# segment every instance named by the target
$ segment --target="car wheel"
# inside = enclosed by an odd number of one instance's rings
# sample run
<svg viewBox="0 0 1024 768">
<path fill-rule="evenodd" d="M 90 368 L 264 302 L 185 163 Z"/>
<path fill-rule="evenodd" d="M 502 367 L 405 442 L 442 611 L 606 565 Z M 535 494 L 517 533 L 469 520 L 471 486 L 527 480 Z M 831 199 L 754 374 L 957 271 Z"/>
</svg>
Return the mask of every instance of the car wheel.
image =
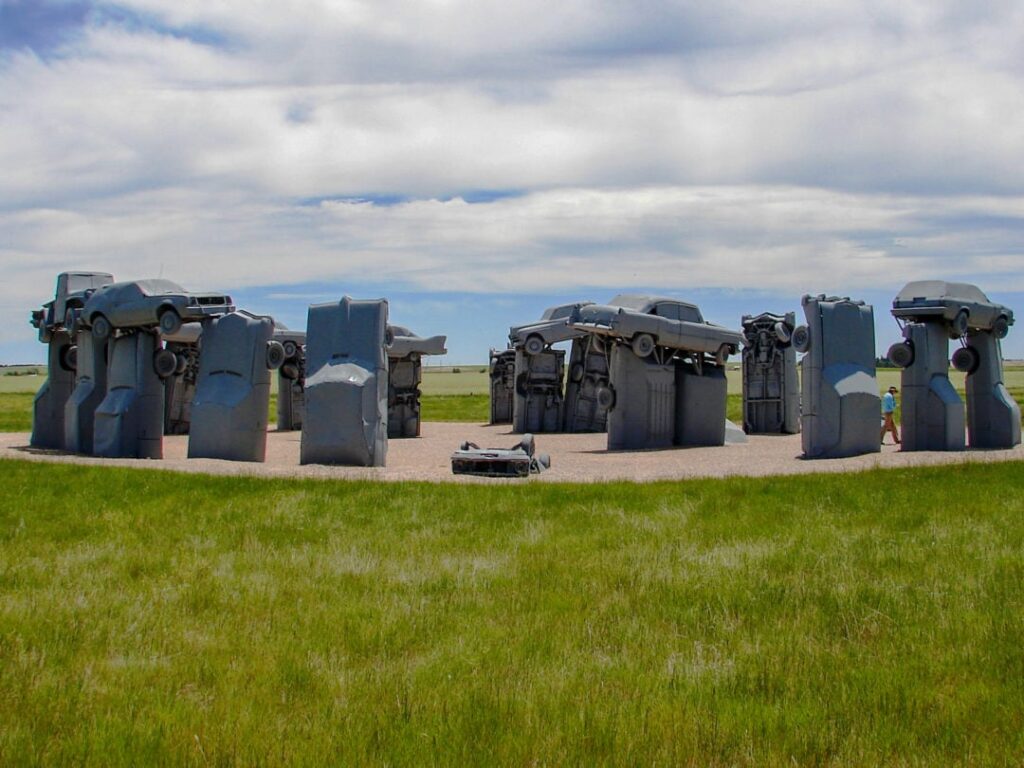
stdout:
<svg viewBox="0 0 1024 768">
<path fill-rule="evenodd" d="M 969 374 L 976 371 L 980 363 L 980 357 L 977 351 L 971 347 L 961 347 L 954 352 L 951 359 L 951 363 L 956 370 Z"/>
<path fill-rule="evenodd" d="M 60 366 L 65 370 L 74 372 L 77 368 L 77 345 L 65 345 L 60 349 L 59 360 Z"/>
<path fill-rule="evenodd" d="M 282 344 L 286 357 L 291 358 L 295 357 L 298 351 L 298 346 L 293 340 L 287 340 Z"/>
<path fill-rule="evenodd" d="M 992 327 L 992 333 L 995 338 L 1000 340 L 1007 337 L 1009 330 L 1009 321 L 1006 315 L 1002 315 L 997 318 Z"/>
<path fill-rule="evenodd" d="M 715 355 L 715 363 L 720 367 L 724 366 L 729 356 L 735 352 L 729 344 L 724 344 L 720 346 Z"/>
<path fill-rule="evenodd" d="M 899 368 L 906 368 L 913 364 L 915 356 L 913 345 L 909 342 L 899 342 L 892 345 L 887 352 L 887 357 L 892 364 Z"/>
<path fill-rule="evenodd" d="M 177 312 L 173 309 L 167 308 L 160 313 L 158 320 L 160 333 L 166 336 L 173 335 L 180 331 L 183 322 Z"/>
<path fill-rule="evenodd" d="M 810 349 L 811 343 L 809 330 L 807 326 L 801 325 L 794 329 L 791 339 L 793 347 L 800 353 L 805 353 Z"/>
<path fill-rule="evenodd" d="M 531 335 L 526 340 L 524 347 L 527 354 L 532 355 L 539 355 L 543 350 L 545 345 L 543 339 L 537 335 Z"/>
<path fill-rule="evenodd" d="M 634 336 L 631 342 L 632 351 L 639 357 L 644 358 L 650 356 L 656 347 L 654 338 L 650 334 L 642 333 Z"/>
<path fill-rule="evenodd" d="M 577 383 L 583 379 L 585 371 L 582 363 L 577 362 L 572 365 L 570 369 L 570 381 Z"/>
<path fill-rule="evenodd" d="M 184 354 L 176 355 L 177 359 L 177 363 L 175 371 L 175 375 L 181 375 L 185 373 L 188 367 L 188 359 Z"/>
<path fill-rule="evenodd" d="M 598 406 L 605 410 L 612 410 L 614 407 L 616 399 L 614 390 L 609 386 L 603 386 L 598 388 L 596 395 L 596 399 Z"/>
<path fill-rule="evenodd" d="M 286 379 L 296 381 L 299 377 L 299 367 L 294 363 L 286 363 L 281 366 L 280 371 L 281 375 Z"/>
<path fill-rule="evenodd" d="M 64 327 L 69 333 L 74 334 L 76 331 L 78 320 L 79 311 L 72 307 L 68 307 L 65 314 L 64 321 Z"/>
<path fill-rule="evenodd" d="M 516 447 L 524 450 L 528 456 L 533 456 L 535 449 L 535 439 L 534 434 L 526 433 Z"/>
<path fill-rule="evenodd" d="M 958 338 L 967 334 L 969 326 L 969 312 L 965 309 L 961 309 L 957 314 L 951 324 L 951 334 L 954 338 Z"/>
<path fill-rule="evenodd" d="M 275 370 L 281 367 L 284 362 L 286 357 L 283 345 L 276 341 L 271 340 L 267 342 L 266 349 L 266 365 L 271 370 Z"/>
<path fill-rule="evenodd" d="M 173 351 L 166 349 L 160 349 L 154 354 L 153 364 L 154 370 L 158 377 L 162 379 L 166 379 L 175 374 L 178 364 L 178 360 L 177 356 Z"/>
<path fill-rule="evenodd" d="M 102 315 L 94 315 L 91 321 L 92 333 L 95 338 L 102 341 L 107 339 L 111 336 L 112 327 L 108 319 Z"/>
<path fill-rule="evenodd" d="M 776 322 L 774 326 L 774 334 L 778 343 L 785 345 L 791 342 L 792 334 L 788 326 L 782 322 Z"/>
<path fill-rule="evenodd" d="M 525 397 L 528 393 L 528 373 L 524 372 L 519 375 L 516 379 L 515 386 L 516 392 L 521 396 Z"/>
</svg>

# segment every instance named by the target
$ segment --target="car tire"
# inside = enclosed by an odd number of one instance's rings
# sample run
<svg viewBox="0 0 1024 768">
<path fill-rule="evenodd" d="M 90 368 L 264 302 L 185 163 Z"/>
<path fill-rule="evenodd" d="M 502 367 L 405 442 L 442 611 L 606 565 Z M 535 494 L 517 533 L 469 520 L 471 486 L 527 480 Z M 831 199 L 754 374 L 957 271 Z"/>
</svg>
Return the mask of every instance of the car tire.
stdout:
<svg viewBox="0 0 1024 768">
<path fill-rule="evenodd" d="M 68 307 L 65 313 L 64 322 L 64 326 L 67 331 L 73 335 L 75 334 L 78 323 L 78 319 L 80 311 L 73 307 Z"/>
<path fill-rule="evenodd" d="M 951 359 L 951 363 L 956 370 L 969 374 L 974 373 L 977 369 L 980 363 L 980 356 L 977 351 L 972 347 L 961 347 L 954 352 Z"/>
<path fill-rule="evenodd" d="M 181 375 L 185 373 L 188 367 L 189 362 L 187 357 L 183 354 L 177 354 L 177 363 L 175 371 L 175 375 Z"/>
<path fill-rule="evenodd" d="M 1002 340 L 1009 334 L 1009 321 L 1006 315 L 1000 315 L 993 324 L 992 329 L 992 335 L 997 339 Z"/>
<path fill-rule="evenodd" d="M 526 433 L 516 447 L 524 450 L 528 456 L 533 456 L 535 451 L 535 439 L 534 434 Z"/>
<path fill-rule="evenodd" d="M 805 353 L 810 349 L 811 343 L 809 329 L 806 325 L 799 325 L 792 331 L 791 342 L 796 351 L 801 353 Z"/>
<path fill-rule="evenodd" d="M 570 380 L 575 383 L 581 382 L 586 372 L 582 363 L 577 362 L 572 365 L 570 369 L 569 376 Z"/>
<path fill-rule="evenodd" d="M 112 328 L 110 321 L 103 315 L 99 314 L 93 316 L 91 320 L 91 325 L 93 336 L 98 340 L 103 341 L 107 339 L 111 336 Z"/>
<path fill-rule="evenodd" d="M 645 333 L 641 333 L 634 336 L 631 341 L 631 348 L 633 352 L 637 357 L 644 358 L 648 357 L 653 353 L 656 346 L 654 338 L 649 334 Z"/>
<path fill-rule="evenodd" d="M 616 400 L 615 391 L 609 386 L 602 386 L 597 389 L 596 395 L 596 399 L 598 406 L 605 410 L 609 411 L 614 408 Z"/>
<path fill-rule="evenodd" d="M 531 335 L 526 340 L 524 347 L 525 352 L 529 355 L 539 355 L 544 349 L 545 345 L 543 339 L 537 335 Z"/>
<path fill-rule="evenodd" d="M 267 342 L 266 349 L 266 364 L 269 370 L 274 370 L 279 369 L 286 359 L 285 351 L 282 344 L 272 340 Z"/>
<path fill-rule="evenodd" d="M 915 357 L 915 353 L 913 345 L 909 342 L 899 342 L 892 345 L 887 352 L 887 359 L 894 365 L 899 368 L 906 368 L 913 364 Z"/>
<path fill-rule="evenodd" d="M 783 322 L 776 322 L 773 329 L 776 339 L 780 344 L 785 345 L 790 344 L 792 337 L 792 333 L 788 326 Z"/>
<path fill-rule="evenodd" d="M 732 346 L 727 344 L 722 344 L 717 351 L 715 355 L 715 362 L 717 366 L 722 367 L 726 364 L 729 356 L 735 352 Z"/>
<path fill-rule="evenodd" d="M 61 348 L 59 355 L 59 361 L 61 368 L 67 371 L 76 371 L 77 367 L 77 345 L 66 345 Z"/>
<path fill-rule="evenodd" d="M 183 323 L 177 312 L 173 308 L 168 308 L 159 313 L 158 321 L 160 333 L 165 336 L 169 336 L 175 334 L 180 331 Z"/>
<path fill-rule="evenodd" d="M 295 357 L 298 351 L 298 347 L 296 343 L 292 340 L 287 340 L 282 344 L 286 358 L 291 358 Z"/>
<path fill-rule="evenodd" d="M 961 309 L 957 314 L 951 323 L 951 336 L 954 338 L 960 338 L 967 334 L 969 327 L 969 312 L 965 309 Z"/>
<path fill-rule="evenodd" d="M 280 371 L 281 375 L 286 379 L 294 381 L 299 378 L 299 366 L 292 362 L 287 362 L 281 366 Z"/>
<path fill-rule="evenodd" d="M 528 373 L 525 372 L 516 377 L 515 387 L 517 394 L 524 397 L 528 395 Z"/>
<path fill-rule="evenodd" d="M 177 369 L 178 363 L 177 355 L 173 351 L 166 349 L 160 349 L 155 354 L 153 360 L 153 365 L 154 371 L 159 378 L 166 379 L 174 375 Z"/>
</svg>

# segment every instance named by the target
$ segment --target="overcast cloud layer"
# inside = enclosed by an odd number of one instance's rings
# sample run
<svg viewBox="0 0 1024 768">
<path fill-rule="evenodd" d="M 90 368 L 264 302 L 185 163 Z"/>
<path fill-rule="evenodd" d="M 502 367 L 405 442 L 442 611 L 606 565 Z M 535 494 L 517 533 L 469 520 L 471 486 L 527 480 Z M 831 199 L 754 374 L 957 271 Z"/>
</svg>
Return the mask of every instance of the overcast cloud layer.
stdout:
<svg viewBox="0 0 1024 768">
<path fill-rule="evenodd" d="M 694 289 L 758 289 L 797 300 L 802 293 L 895 291 L 908 279 L 935 277 L 974 281 L 997 297 L 1024 294 L 1024 6 L 1018 2 L 705 2 L 378 0 L 129 0 L 122 2 L 0 0 L 0 253 L 6 281 L 0 299 L 0 360 L 23 357 L 32 336 L 26 313 L 46 298 L 57 270 L 103 268 L 124 279 L 161 274 L 191 285 L 287 292 L 289 285 L 386 286 L 412 293 L 583 293 L 601 298 L 619 289 L 645 285 L 684 295 Z M 1024 356 L 1017 329 L 1006 342 L 1008 351 Z"/>
</svg>

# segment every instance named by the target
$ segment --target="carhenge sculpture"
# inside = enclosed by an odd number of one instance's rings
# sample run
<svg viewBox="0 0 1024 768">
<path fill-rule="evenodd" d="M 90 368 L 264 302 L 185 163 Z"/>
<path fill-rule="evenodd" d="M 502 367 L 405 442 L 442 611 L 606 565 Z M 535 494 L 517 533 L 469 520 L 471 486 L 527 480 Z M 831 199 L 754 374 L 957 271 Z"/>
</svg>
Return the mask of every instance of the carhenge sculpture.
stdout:
<svg viewBox="0 0 1024 768">
<path fill-rule="evenodd" d="M 1000 340 L 1005 337 L 1014 321 L 1012 309 L 992 302 L 976 285 L 938 281 L 916 281 L 907 284 L 894 299 L 892 313 L 903 326 L 904 341 L 889 347 L 889 359 L 902 370 L 902 412 L 903 450 L 961 450 L 965 447 L 964 430 L 965 412 L 963 403 L 948 378 L 948 342 L 949 338 L 961 340 L 962 346 L 955 351 L 952 361 L 955 368 L 966 373 L 967 410 L 966 419 L 971 446 L 979 448 L 1010 448 L 1021 441 L 1019 406 L 1004 387 Z"/>
<path fill-rule="evenodd" d="M 204 323 L 202 353 L 192 409 L 193 416 L 189 436 L 188 457 L 260 462 L 265 461 L 271 372 L 281 366 L 285 355 L 282 345 L 273 339 L 274 325 L 272 318 L 238 311 Z"/>
<path fill-rule="evenodd" d="M 516 354 L 514 349 L 497 350 L 492 348 L 489 354 L 490 402 L 490 424 L 497 424 L 512 423 L 515 397 L 515 364 Z"/>
<path fill-rule="evenodd" d="M 743 423 L 747 434 L 794 434 L 800 431 L 800 393 L 795 350 L 791 342 L 792 333 L 796 326 L 795 312 L 784 315 L 766 314 L 743 316 L 741 321 L 744 339 L 742 358 L 743 396 Z"/>
<path fill-rule="evenodd" d="M 390 343 L 387 348 L 388 362 L 388 400 L 387 429 L 389 438 L 418 437 L 421 431 L 420 396 L 419 385 L 422 379 L 421 359 L 423 355 L 444 355 L 447 351 L 445 347 L 446 336 L 419 337 L 404 326 L 389 326 Z"/>
<path fill-rule="evenodd" d="M 743 334 L 705 321 L 696 305 L 669 298 L 623 294 L 613 298 L 610 305 L 591 305 L 578 308 L 569 320 L 572 327 L 603 338 L 608 349 L 610 381 L 597 395 L 602 406 L 608 410 L 608 449 L 615 450 L 687 446 L 724 445 L 726 434 L 727 383 L 724 366 L 729 354 L 734 354 L 742 343 Z"/>
<path fill-rule="evenodd" d="M 163 336 L 165 347 L 177 356 L 178 364 L 175 373 L 164 381 L 165 400 L 164 435 L 189 435 L 191 420 L 191 412 L 200 366 L 202 327 L 200 323 L 191 322 L 182 326 L 178 332 Z"/>
<path fill-rule="evenodd" d="M 510 328 L 509 339 L 511 348 L 515 350 L 515 393 L 512 418 L 515 432 L 600 432 L 606 430 L 607 408 L 599 401 L 597 393 L 608 385 L 608 364 L 604 340 L 569 325 L 570 318 L 583 307 L 591 306 L 593 302 L 580 302 L 549 307 L 537 322 Z M 551 348 L 552 344 L 572 340 L 568 381 L 563 392 L 565 352 Z"/>
<path fill-rule="evenodd" d="M 79 350 L 77 344 L 81 339 L 79 317 L 81 308 L 95 289 L 114 282 L 111 274 L 99 272 L 65 272 L 58 275 L 54 298 L 32 313 L 31 324 L 38 329 L 38 339 L 48 345 L 48 376 L 35 397 L 33 408 L 33 424 L 30 445 L 39 448 L 81 450 L 92 442 L 92 412 L 103 395 L 105 370 L 94 376 L 94 354 L 100 354 L 105 361 L 105 345 L 88 343 L 85 355 L 91 359 L 84 367 L 88 372 L 84 380 L 76 382 L 76 372 Z M 76 393 L 78 383 L 84 386 Z"/>
<path fill-rule="evenodd" d="M 853 301 L 848 298 L 804 295 L 802 302 L 807 324 L 794 329 L 792 343 L 798 352 L 806 353 L 801 361 L 802 381 L 802 446 L 806 458 L 838 458 L 880 451 L 879 429 L 881 406 L 875 370 L 875 341 L 873 308 L 861 301 Z"/>
<path fill-rule="evenodd" d="M 169 335 L 180 332 L 183 322 L 235 311 L 230 297 L 223 294 L 190 293 L 174 283 L 164 280 L 144 280 L 135 282 L 113 283 L 98 289 L 89 297 L 81 311 L 81 317 L 91 328 L 94 339 L 110 344 L 107 394 L 95 412 L 93 454 L 108 457 L 143 458 L 162 458 L 165 395 L 163 380 L 175 374 L 179 366 L 178 355 L 160 346 L 159 331 Z"/>
<path fill-rule="evenodd" d="M 305 355 L 306 333 L 302 331 L 295 331 L 276 325 L 273 339 L 281 344 L 284 354 L 284 360 L 278 371 L 277 431 L 292 431 L 301 429 L 305 407 Z"/>
<path fill-rule="evenodd" d="M 302 428 L 300 463 L 339 464 L 362 466 L 385 466 L 387 450 L 387 422 L 388 364 L 386 348 L 388 304 L 386 300 L 354 300 L 346 296 L 338 302 L 311 305 L 308 312 L 305 394 L 305 411 Z"/>
</svg>

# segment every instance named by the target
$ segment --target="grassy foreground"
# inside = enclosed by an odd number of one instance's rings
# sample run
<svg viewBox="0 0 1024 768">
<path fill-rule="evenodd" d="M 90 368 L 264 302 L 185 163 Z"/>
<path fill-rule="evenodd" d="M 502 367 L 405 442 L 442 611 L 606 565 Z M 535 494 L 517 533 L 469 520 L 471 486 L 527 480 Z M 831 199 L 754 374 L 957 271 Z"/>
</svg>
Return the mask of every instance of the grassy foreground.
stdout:
<svg viewBox="0 0 1024 768">
<path fill-rule="evenodd" d="M 0 764 L 481 764 L 765 765 L 816 764 L 1019 764 L 1024 743 L 1024 464 L 980 465 L 829 476 L 638 485 L 470 487 L 197 477 L 164 472 L 2 462 L 0 504 Z"/>
</svg>

